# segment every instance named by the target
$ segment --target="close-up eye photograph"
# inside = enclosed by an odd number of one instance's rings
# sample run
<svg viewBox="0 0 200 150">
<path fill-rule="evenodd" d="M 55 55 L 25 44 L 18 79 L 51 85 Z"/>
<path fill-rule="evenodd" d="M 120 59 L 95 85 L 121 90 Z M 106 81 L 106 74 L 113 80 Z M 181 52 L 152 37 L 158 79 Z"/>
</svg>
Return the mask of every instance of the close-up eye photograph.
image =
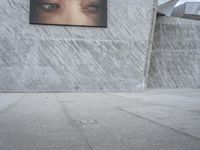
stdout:
<svg viewBox="0 0 200 150">
<path fill-rule="evenodd" d="M 107 0 L 31 0 L 30 3 L 30 23 L 33 24 L 41 24 L 58 25 L 62 25 L 83 26 L 105 27 L 107 26 Z"/>
</svg>

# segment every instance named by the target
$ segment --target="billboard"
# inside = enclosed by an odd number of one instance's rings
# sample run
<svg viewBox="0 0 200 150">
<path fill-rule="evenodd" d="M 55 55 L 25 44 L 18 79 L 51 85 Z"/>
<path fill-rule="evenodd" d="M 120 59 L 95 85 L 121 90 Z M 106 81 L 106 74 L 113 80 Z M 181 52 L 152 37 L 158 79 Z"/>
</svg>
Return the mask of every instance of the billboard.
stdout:
<svg viewBox="0 0 200 150">
<path fill-rule="evenodd" d="M 57 25 L 61 25 L 80 26 L 103 27 L 107 27 L 107 0 L 30 0 L 30 23 L 33 24 L 38 24 Z"/>
</svg>

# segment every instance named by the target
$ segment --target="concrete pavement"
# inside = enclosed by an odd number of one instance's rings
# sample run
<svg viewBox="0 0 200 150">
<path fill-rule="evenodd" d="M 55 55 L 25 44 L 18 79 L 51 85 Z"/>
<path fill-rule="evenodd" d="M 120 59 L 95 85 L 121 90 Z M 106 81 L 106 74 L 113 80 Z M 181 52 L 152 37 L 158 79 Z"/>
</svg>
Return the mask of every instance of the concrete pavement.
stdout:
<svg viewBox="0 0 200 150">
<path fill-rule="evenodd" d="M 58 93 L 12 94 L 0 93 L 0 150 L 200 150 L 200 90 L 148 90 L 143 93 Z"/>
</svg>

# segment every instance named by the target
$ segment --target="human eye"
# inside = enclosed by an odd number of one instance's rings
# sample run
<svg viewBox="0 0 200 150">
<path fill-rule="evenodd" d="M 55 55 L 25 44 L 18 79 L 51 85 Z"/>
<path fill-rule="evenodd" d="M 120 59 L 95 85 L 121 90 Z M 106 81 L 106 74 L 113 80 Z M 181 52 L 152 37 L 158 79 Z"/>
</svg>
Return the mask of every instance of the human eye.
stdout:
<svg viewBox="0 0 200 150">
<path fill-rule="evenodd" d="M 97 13 L 99 10 L 101 8 L 97 5 L 91 4 L 93 5 L 89 5 L 85 7 L 85 10 L 89 13 Z"/>
<path fill-rule="evenodd" d="M 91 14 L 96 14 L 100 12 L 101 11 L 101 7 L 100 3 L 96 2 L 84 2 L 83 4 L 82 2 L 81 8 L 84 13 Z"/>
<path fill-rule="evenodd" d="M 60 5 L 56 3 L 43 3 L 42 5 L 41 3 L 41 8 L 46 11 L 55 11 L 59 9 L 60 7 Z"/>
</svg>

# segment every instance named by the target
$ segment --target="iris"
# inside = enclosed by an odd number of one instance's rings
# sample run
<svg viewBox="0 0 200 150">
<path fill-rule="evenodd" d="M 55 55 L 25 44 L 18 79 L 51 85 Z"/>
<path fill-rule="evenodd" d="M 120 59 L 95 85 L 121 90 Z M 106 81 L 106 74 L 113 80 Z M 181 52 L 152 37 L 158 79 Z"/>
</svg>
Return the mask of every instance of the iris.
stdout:
<svg viewBox="0 0 200 150">
<path fill-rule="evenodd" d="M 55 3 L 44 3 L 46 4 L 41 4 L 42 9 L 46 10 L 47 11 L 54 11 L 60 8 L 60 5 Z"/>
</svg>

